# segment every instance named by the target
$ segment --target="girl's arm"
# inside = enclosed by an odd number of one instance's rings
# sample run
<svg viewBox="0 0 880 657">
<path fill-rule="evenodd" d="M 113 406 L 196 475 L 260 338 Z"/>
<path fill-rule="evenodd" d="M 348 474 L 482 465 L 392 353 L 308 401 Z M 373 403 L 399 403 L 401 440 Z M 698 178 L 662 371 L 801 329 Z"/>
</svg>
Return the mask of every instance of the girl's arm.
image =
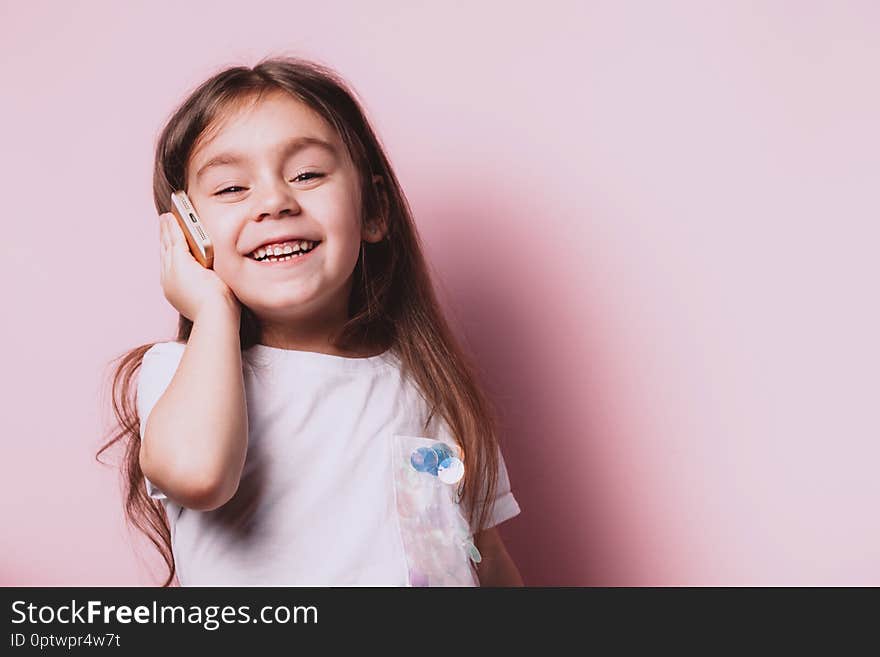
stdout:
<svg viewBox="0 0 880 657">
<path fill-rule="evenodd" d="M 475 544 L 482 557 L 482 561 L 476 565 L 481 587 L 523 587 L 524 583 L 516 566 L 509 555 L 496 526 L 477 533 L 475 537 Z"/>
<path fill-rule="evenodd" d="M 241 307 L 233 300 L 219 298 L 205 303 L 194 320 L 191 333 L 177 369 L 170 383 L 149 414 L 140 451 L 140 464 L 144 475 L 166 493 L 169 498 L 188 508 L 206 511 L 222 506 L 235 494 L 246 457 L 248 433 L 239 333 Z"/>
</svg>

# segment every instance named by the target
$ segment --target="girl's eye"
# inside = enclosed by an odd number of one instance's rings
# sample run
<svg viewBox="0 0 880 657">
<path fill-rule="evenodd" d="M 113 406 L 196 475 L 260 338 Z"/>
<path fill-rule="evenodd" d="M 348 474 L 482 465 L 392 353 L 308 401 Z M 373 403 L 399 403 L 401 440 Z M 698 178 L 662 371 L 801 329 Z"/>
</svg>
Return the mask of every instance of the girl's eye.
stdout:
<svg viewBox="0 0 880 657">
<path fill-rule="evenodd" d="M 218 192 L 217 191 L 217 195 L 221 195 L 225 193 L 229 190 L 238 189 L 244 189 L 236 186 L 232 186 L 224 189 Z"/>
<path fill-rule="evenodd" d="M 325 174 L 313 172 L 307 172 L 297 176 L 292 180 L 296 181 L 301 179 L 305 176 L 312 176 L 315 178 L 319 178 L 324 177 Z M 234 193 L 229 190 L 241 189 L 245 189 L 243 187 L 235 186 L 231 186 L 219 191 L 216 195 L 222 195 L 226 193 Z M 312 178 L 306 179 L 308 180 Z"/>
<path fill-rule="evenodd" d="M 319 178 L 324 176 L 324 174 L 316 172 L 306 172 L 304 173 L 299 175 L 292 180 L 297 180 L 301 179 L 303 176 L 314 176 L 315 178 Z"/>
</svg>

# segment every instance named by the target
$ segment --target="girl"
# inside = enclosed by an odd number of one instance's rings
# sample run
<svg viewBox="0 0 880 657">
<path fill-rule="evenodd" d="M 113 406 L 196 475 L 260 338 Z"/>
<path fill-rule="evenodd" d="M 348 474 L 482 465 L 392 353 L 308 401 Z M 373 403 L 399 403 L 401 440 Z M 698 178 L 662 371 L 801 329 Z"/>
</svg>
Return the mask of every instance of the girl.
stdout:
<svg viewBox="0 0 880 657">
<path fill-rule="evenodd" d="M 123 355 L 113 381 L 113 406 L 121 428 L 98 453 L 125 438 L 126 515 L 161 551 L 170 571 L 164 587 L 176 577 L 180 585 L 405 586 L 523 585 L 495 526 L 520 513 L 499 448 L 495 414 L 439 309 L 408 203 L 388 160 L 351 89 L 329 67 L 287 56 L 222 71 L 199 86 L 171 117 L 157 142 L 153 186 L 160 227 L 161 283 L 165 297 L 180 313 L 177 340 L 144 345 Z M 203 268 L 190 253 L 182 231 L 170 212 L 170 194 L 184 188 L 199 213 L 214 248 L 214 269 Z M 136 401 L 130 399 L 137 374 Z"/>
</svg>

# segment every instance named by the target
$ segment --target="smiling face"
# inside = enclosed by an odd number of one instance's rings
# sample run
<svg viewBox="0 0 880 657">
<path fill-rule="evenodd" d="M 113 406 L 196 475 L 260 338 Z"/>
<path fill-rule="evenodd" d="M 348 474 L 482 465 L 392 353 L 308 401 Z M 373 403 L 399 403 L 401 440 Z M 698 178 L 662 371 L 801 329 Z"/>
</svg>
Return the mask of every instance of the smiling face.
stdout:
<svg viewBox="0 0 880 657">
<path fill-rule="evenodd" d="M 247 103 L 224 119 L 206 140 L 197 143 L 187 165 L 187 193 L 199 213 L 214 248 L 214 271 L 261 321 L 266 332 L 278 334 L 294 331 L 302 339 L 332 330 L 345 321 L 353 271 L 359 256 L 362 240 L 377 241 L 384 235 L 384 224 L 372 233 L 362 226 L 359 176 L 342 141 L 331 127 L 312 109 L 283 92 L 272 92 L 255 104 Z M 307 255 L 274 264 L 260 263 L 250 256 L 259 245 L 300 237 L 321 242 L 315 250 Z"/>
</svg>

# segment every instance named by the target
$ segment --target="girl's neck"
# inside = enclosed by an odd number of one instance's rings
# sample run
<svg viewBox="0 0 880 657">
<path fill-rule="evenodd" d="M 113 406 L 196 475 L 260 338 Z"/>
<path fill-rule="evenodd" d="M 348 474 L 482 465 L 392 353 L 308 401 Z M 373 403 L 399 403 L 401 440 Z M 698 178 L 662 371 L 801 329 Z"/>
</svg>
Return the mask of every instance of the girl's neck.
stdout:
<svg viewBox="0 0 880 657">
<path fill-rule="evenodd" d="M 259 343 L 264 346 L 280 349 L 289 350 L 312 352 L 348 358 L 365 358 L 375 356 L 383 353 L 382 350 L 369 350 L 365 349 L 354 351 L 347 351 L 338 349 L 334 345 L 326 343 L 310 344 L 299 342 L 294 344 L 286 343 L 283 344 L 272 341 L 261 339 Z"/>
<path fill-rule="evenodd" d="M 341 331 L 345 321 L 340 321 L 333 330 L 327 329 L 315 331 L 307 334 L 302 328 L 282 331 L 264 329 L 261 333 L 258 343 L 272 348 L 289 350 L 313 352 L 349 358 L 360 358 L 369 357 L 381 354 L 384 351 L 366 346 L 349 349 L 341 349 L 334 344 L 335 338 Z"/>
</svg>

